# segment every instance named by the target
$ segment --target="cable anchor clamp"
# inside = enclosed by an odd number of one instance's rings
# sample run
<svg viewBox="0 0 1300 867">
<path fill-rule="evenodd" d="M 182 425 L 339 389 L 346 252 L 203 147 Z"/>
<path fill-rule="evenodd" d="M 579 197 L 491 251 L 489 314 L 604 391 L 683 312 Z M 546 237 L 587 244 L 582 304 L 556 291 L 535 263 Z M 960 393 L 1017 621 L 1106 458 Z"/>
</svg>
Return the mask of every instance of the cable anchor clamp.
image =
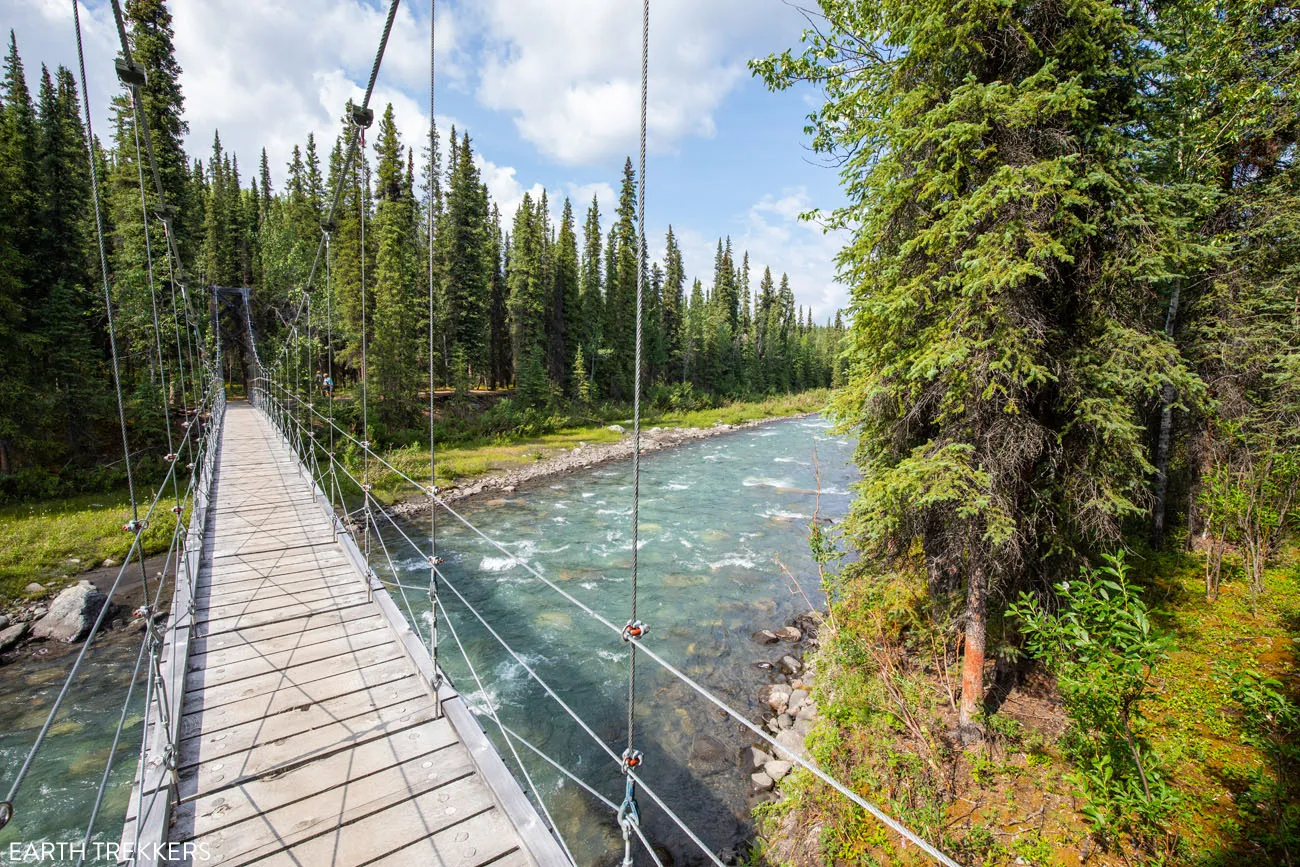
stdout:
<svg viewBox="0 0 1300 867">
<path fill-rule="evenodd" d="M 648 626 L 639 620 L 629 620 L 622 630 L 621 637 L 624 642 L 628 642 L 634 639 L 639 641 L 648 631 Z"/>
<path fill-rule="evenodd" d="M 133 62 L 128 63 L 124 58 L 118 58 L 115 62 L 116 71 L 119 79 L 123 84 L 129 87 L 144 86 L 147 82 L 147 76 L 144 67 L 140 64 Z"/>
<path fill-rule="evenodd" d="M 640 767 L 644 760 L 644 756 L 642 752 L 632 748 L 624 749 L 621 759 L 621 772 L 626 775 L 633 769 Z M 632 778 L 629 777 L 629 783 Z"/>
<path fill-rule="evenodd" d="M 431 486 L 426 486 L 425 490 L 426 494 L 430 497 L 437 497 L 439 490 L 438 486 L 430 485 Z"/>
<path fill-rule="evenodd" d="M 182 515 L 184 510 L 182 506 L 177 505 L 172 507 L 170 511 L 174 514 L 178 516 Z"/>
<path fill-rule="evenodd" d="M 164 456 L 164 460 L 170 463 L 177 461 L 178 455 L 174 453 L 170 453 Z"/>
<path fill-rule="evenodd" d="M 11 820 L 14 814 L 13 804 L 7 800 L 0 803 L 0 829 L 3 829 Z"/>
<path fill-rule="evenodd" d="M 439 567 L 443 565 L 445 561 L 444 558 L 432 555 L 431 555 L 426 558 L 430 565 L 434 567 Z"/>
<path fill-rule="evenodd" d="M 361 486 L 363 491 L 367 493 L 371 492 L 373 486 L 370 484 L 364 484 Z"/>
<path fill-rule="evenodd" d="M 634 780 L 629 775 L 626 780 L 625 797 L 618 811 L 618 819 L 624 843 L 624 854 L 621 867 L 632 867 L 633 863 L 632 844 L 632 836 L 635 828 L 640 827 L 639 812 L 635 796 Z M 638 751 L 626 751 L 624 755 L 624 761 L 626 765 L 629 752 L 635 753 L 636 757 L 640 755 Z"/>
<path fill-rule="evenodd" d="M 367 107 L 358 105 L 353 105 L 351 109 L 351 119 L 354 125 L 362 129 L 367 129 L 372 125 L 374 118 L 374 110 Z"/>
<path fill-rule="evenodd" d="M 135 519 L 122 524 L 122 529 L 125 531 L 138 534 L 144 530 L 146 526 L 145 522 L 139 519 Z"/>
<path fill-rule="evenodd" d="M 359 445 L 363 448 L 369 449 L 371 445 L 371 442 L 367 440 L 363 441 L 360 441 Z"/>
</svg>

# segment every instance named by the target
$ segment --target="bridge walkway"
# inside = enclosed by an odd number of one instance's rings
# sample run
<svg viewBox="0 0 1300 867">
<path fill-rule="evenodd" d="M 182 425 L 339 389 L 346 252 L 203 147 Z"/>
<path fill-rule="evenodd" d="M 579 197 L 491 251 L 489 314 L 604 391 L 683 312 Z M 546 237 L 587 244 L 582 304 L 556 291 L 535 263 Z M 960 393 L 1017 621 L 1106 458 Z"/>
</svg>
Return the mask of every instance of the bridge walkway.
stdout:
<svg viewBox="0 0 1300 867">
<path fill-rule="evenodd" d="M 435 702 L 427 654 L 383 590 L 367 583 L 343 533 L 337 536 L 314 483 L 262 413 L 246 404 L 230 403 L 226 414 L 203 560 L 198 573 L 183 681 L 175 785 L 166 840 L 193 854 L 193 864 L 424 865 L 517 867 L 556 863 L 558 848 L 457 695 L 443 685 L 444 714 Z M 129 815 L 123 841 L 132 841 L 135 819 Z"/>
</svg>

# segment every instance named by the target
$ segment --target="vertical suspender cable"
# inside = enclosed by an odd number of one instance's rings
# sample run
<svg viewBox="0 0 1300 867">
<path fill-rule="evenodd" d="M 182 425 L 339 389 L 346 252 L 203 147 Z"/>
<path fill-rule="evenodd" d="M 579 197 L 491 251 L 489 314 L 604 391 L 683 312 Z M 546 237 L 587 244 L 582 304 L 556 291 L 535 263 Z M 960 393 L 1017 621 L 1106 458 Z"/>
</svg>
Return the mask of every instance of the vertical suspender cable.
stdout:
<svg viewBox="0 0 1300 867">
<path fill-rule="evenodd" d="M 360 136 L 362 149 L 361 159 L 362 165 L 357 184 L 360 221 L 360 260 L 361 338 L 362 357 L 361 372 L 363 468 L 363 497 L 365 519 L 364 552 L 368 571 L 370 556 L 370 533 L 371 517 L 370 486 L 368 472 L 370 448 L 368 421 L 368 402 L 367 315 L 365 265 L 366 260 L 365 237 L 365 227 L 368 210 L 366 201 L 370 188 L 368 165 L 364 151 L 364 131 Z M 360 186 L 364 175 L 364 191 Z"/>
<path fill-rule="evenodd" d="M 640 450 L 640 403 L 642 384 L 643 301 L 646 264 L 645 213 L 648 74 L 649 0 L 643 0 L 642 20 L 639 172 L 638 176 L 637 275 L 634 348 L 632 456 L 633 468 L 633 495 L 631 522 L 631 599 L 629 620 L 622 633 L 629 648 L 628 698 L 627 705 L 627 745 L 623 755 L 623 771 L 626 777 L 624 801 L 618 813 L 624 841 L 624 867 L 632 866 L 632 832 L 640 825 L 635 796 L 635 783 L 632 770 L 641 763 L 641 755 L 635 748 L 635 721 L 637 645 L 646 628 L 637 617 L 638 598 Z"/>
<path fill-rule="evenodd" d="M 79 68 L 86 119 L 86 137 L 92 187 L 92 198 L 100 259 L 115 388 L 124 455 L 124 461 L 132 512 L 132 522 L 138 521 L 138 511 L 132 473 L 113 316 L 103 224 L 99 201 L 97 166 L 84 62 L 84 56 L 77 0 L 73 0 L 74 24 L 76 35 Z"/>
<path fill-rule="evenodd" d="M 429 478 L 430 513 L 430 533 L 429 546 L 430 650 L 435 680 L 435 702 L 441 710 L 437 687 L 442 678 L 438 662 L 438 601 L 436 533 L 436 504 L 433 498 L 437 496 L 436 477 L 434 399 L 435 377 L 434 353 L 435 349 L 434 306 L 434 246 L 435 206 L 434 191 L 436 182 L 434 160 L 436 143 L 435 100 L 435 70 L 436 0 L 430 0 L 430 88 L 429 92 L 430 126 L 429 145 L 430 149 L 429 198 L 427 205 L 428 279 L 428 390 L 430 463 Z"/>
<path fill-rule="evenodd" d="M 326 376 L 330 383 L 327 391 L 328 399 L 329 434 L 330 498 L 332 510 L 335 505 L 335 495 L 337 491 L 337 472 L 335 468 L 334 409 L 334 383 L 332 362 L 333 358 L 332 323 L 332 287 L 331 242 L 330 232 L 325 233 L 326 298 L 327 308 Z M 337 535 L 337 521 L 331 523 Z"/>
</svg>

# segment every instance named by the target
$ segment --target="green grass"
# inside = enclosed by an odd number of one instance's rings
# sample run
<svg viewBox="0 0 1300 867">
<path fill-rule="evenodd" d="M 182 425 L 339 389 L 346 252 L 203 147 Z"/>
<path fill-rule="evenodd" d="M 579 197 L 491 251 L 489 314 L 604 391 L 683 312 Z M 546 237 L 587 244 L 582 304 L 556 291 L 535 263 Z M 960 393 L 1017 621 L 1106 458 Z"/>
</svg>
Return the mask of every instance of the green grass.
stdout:
<svg viewBox="0 0 1300 867">
<path fill-rule="evenodd" d="M 129 499 L 125 490 L 114 493 L 86 495 L 57 500 L 0 507 L 0 607 L 25 597 L 24 588 L 35 581 L 50 590 L 57 588 L 79 573 L 99 565 L 108 558 L 119 561 L 125 556 L 132 542 L 131 534 L 121 528 L 130 517 Z M 146 555 L 165 551 L 170 541 L 175 518 L 161 503 L 160 510 L 150 522 L 143 539 Z"/>
</svg>

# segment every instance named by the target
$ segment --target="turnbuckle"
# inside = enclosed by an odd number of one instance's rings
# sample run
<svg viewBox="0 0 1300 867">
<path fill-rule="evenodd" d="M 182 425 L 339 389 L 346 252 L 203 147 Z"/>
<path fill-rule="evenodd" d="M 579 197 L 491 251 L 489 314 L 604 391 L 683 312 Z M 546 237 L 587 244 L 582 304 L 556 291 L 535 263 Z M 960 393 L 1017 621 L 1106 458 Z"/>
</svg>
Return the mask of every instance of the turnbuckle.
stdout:
<svg viewBox="0 0 1300 867">
<path fill-rule="evenodd" d="M 624 642 L 628 642 L 634 639 L 639 640 L 648 632 L 648 626 L 639 620 L 629 620 L 622 631 L 621 637 Z"/>
</svg>

